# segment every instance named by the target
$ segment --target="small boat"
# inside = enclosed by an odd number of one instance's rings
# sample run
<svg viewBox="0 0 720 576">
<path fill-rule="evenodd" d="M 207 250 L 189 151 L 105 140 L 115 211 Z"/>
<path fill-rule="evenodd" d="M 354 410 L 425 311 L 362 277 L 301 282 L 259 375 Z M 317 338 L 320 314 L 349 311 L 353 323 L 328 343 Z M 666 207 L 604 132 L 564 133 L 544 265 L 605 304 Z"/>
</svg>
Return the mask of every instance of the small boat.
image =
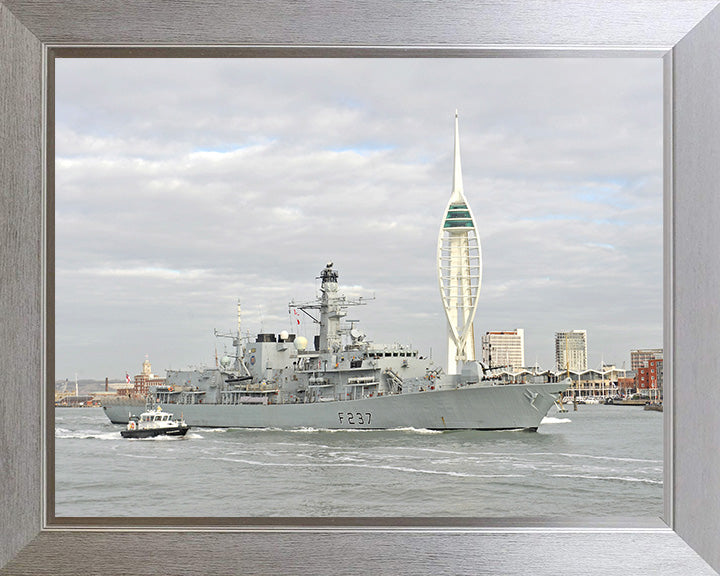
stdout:
<svg viewBox="0 0 720 576">
<path fill-rule="evenodd" d="M 663 412 L 663 405 L 662 403 L 654 402 L 649 402 L 644 405 L 644 410 L 651 411 L 656 411 Z"/>
<path fill-rule="evenodd" d="M 173 414 L 162 411 L 162 407 L 158 406 L 156 409 L 143 412 L 139 417 L 130 415 L 126 430 L 121 430 L 122 437 L 127 438 L 148 438 L 162 435 L 173 436 L 184 436 L 190 428 L 183 419 L 178 420 L 173 418 Z"/>
</svg>

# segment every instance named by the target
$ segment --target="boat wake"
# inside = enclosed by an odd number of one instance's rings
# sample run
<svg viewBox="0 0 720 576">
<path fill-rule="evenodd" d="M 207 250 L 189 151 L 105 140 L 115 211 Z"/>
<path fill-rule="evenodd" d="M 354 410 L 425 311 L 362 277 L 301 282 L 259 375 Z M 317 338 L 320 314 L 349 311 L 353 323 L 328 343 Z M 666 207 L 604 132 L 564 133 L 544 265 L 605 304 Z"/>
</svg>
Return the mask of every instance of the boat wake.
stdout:
<svg viewBox="0 0 720 576">
<path fill-rule="evenodd" d="M 424 428 L 402 427 L 386 429 L 336 429 L 326 428 L 304 427 L 303 428 L 291 429 L 269 428 L 263 430 L 305 434 L 310 433 L 371 433 L 404 432 L 415 434 L 442 434 L 443 430 L 433 430 Z"/>
<path fill-rule="evenodd" d="M 568 418 L 560 418 L 549 416 L 547 416 L 542 419 L 541 424 L 561 424 L 568 423 L 572 422 L 572 420 Z"/>
<path fill-rule="evenodd" d="M 526 474 L 508 473 L 488 473 L 482 474 L 443 470 L 417 468 L 385 464 L 379 464 L 365 463 L 344 459 L 346 461 L 339 461 L 323 463 L 301 463 L 261 461 L 243 458 L 221 457 L 213 457 L 212 460 L 257 467 L 268 467 L 308 469 L 351 468 L 360 468 L 389 471 L 413 474 L 432 475 L 438 475 L 462 478 L 478 478 L 485 479 L 508 478 L 524 478 Z"/>
<path fill-rule="evenodd" d="M 416 434 L 443 434 L 443 430 L 434 430 L 425 428 L 403 427 L 398 428 L 394 428 L 390 430 L 394 431 L 405 432 Z"/>
<path fill-rule="evenodd" d="M 594 480 L 598 480 L 615 481 L 637 483 L 644 483 L 658 485 L 662 485 L 664 481 L 645 478 L 611 476 L 583 475 L 561 474 L 553 474 L 552 477 Z"/>
<path fill-rule="evenodd" d="M 55 439 L 87 439 L 110 440 L 116 440 L 121 437 L 119 431 L 105 432 L 99 432 L 95 430 L 76 430 L 74 431 L 62 428 L 55 428 Z"/>
<path fill-rule="evenodd" d="M 566 457 L 575 459 L 579 458 L 609 461 L 624 462 L 632 462 L 654 464 L 662 464 L 663 460 L 645 459 L 633 458 L 617 456 L 610 456 L 576 453 L 554 452 L 536 452 L 535 455 L 543 457 Z"/>
</svg>

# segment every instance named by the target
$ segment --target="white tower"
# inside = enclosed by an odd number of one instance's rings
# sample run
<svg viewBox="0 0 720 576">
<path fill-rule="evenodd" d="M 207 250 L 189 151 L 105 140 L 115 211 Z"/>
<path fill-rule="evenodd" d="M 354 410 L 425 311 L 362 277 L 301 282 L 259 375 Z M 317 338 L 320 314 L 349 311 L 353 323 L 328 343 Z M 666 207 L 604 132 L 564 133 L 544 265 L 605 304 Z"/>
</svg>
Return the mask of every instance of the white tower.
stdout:
<svg viewBox="0 0 720 576">
<path fill-rule="evenodd" d="M 456 110 L 455 119 L 455 135 L 453 189 L 445 213 L 439 234 L 437 252 L 438 276 L 441 298 L 448 322 L 448 374 L 457 374 L 460 362 L 475 360 L 475 347 L 473 325 L 481 285 L 482 269 L 481 247 L 471 210 L 464 195 L 460 159 L 458 115 Z"/>
</svg>

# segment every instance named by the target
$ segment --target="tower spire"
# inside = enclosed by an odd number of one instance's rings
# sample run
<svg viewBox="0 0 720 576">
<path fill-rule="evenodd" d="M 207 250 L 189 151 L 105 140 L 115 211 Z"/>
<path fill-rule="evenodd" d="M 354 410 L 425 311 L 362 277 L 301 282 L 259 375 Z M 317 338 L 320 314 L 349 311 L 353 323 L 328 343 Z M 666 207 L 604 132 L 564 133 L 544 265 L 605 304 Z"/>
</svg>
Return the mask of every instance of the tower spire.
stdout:
<svg viewBox="0 0 720 576">
<path fill-rule="evenodd" d="M 448 322 L 448 374 L 457 374 L 463 362 L 475 361 L 475 350 L 473 322 L 477 308 L 482 274 L 482 263 L 480 242 L 472 213 L 464 195 L 460 158 L 458 114 L 456 109 L 455 120 L 455 127 L 453 187 L 438 238 L 437 258 L 439 286 L 443 305 Z"/>
<path fill-rule="evenodd" d="M 458 112 L 456 108 L 455 115 L 455 128 L 454 151 L 454 161 L 453 184 L 453 188 L 451 198 L 451 202 L 458 202 L 464 200 L 464 194 L 460 155 L 459 132 L 459 127 Z"/>
</svg>

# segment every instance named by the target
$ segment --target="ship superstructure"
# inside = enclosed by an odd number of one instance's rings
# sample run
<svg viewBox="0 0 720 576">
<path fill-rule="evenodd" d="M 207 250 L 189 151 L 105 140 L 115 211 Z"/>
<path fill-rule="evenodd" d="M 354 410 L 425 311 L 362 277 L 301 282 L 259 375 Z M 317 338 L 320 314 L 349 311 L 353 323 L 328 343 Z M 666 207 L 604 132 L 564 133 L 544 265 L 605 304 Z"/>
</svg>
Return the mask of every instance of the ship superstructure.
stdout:
<svg viewBox="0 0 720 576">
<path fill-rule="evenodd" d="M 347 308 L 364 304 L 364 299 L 350 300 L 339 291 L 338 274 L 331 261 L 320 273 L 320 296 L 316 300 L 305 303 L 289 302 L 289 308 L 303 311 L 315 320 L 320 329 L 310 349 L 306 338 L 286 332 L 258 334 L 253 342 L 243 343 L 237 338 L 237 358 L 241 360 L 224 380 L 226 387 L 217 386 L 217 394 L 209 396 L 207 391 L 202 399 L 225 404 L 292 404 L 350 400 L 376 397 L 403 392 L 403 383 L 418 389 L 426 381 L 434 390 L 436 378 L 441 369 L 428 358 L 421 357 L 416 349 L 400 345 L 376 345 L 353 325 L 342 324 Z M 173 387 L 172 392 L 160 386 L 157 395 L 161 402 L 173 402 L 178 394 L 182 394 L 183 384 L 194 384 L 183 381 L 186 371 L 168 371 L 168 385 Z"/>
<path fill-rule="evenodd" d="M 441 367 L 411 347 L 395 344 L 386 346 L 374 343 L 355 326 L 356 321 L 344 322 L 348 307 L 365 304 L 363 299 L 349 300 L 339 290 L 337 270 L 329 262 L 320 273 L 320 294 L 316 300 L 306 303 L 290 302 L 289 308 L 302 310 L 317 322 L 319 329 L 310 348 L 306 338 L 287 332 L 258 334 L 252 342 L 245 342 L 237 333 L 235 358 L 224 357 L 218 367 L 201 370 L 167 370 L 166 385 L 152 388 L 147 400 L 156 406 L 179 405 L 174 411 L 181 410 L 189 426 L 269 428 L 397 428 L 408 427 L 438 429 L 536 429 L 560 392 L 567 388 L 567 383 L 537 381 L 524 384 L 506 384 L 486 376 L 484 365 L 474 361 L 463 363 L 459 374 L 446 374 Z M 143 412 L 146 399 L 126 398 L 104 404 L 104 410 L 112 422 L 124 423 L 135 405 Z"/>
<path fill-rule="evenodd" d="M 482 258 L 480 242 L 471 210 L 464 193 L 460 156 L 458 117 L 457 111 L 455 117 L 454 167 L 452 192 L 445 211 L 438 238 L 437 253 L 438 280 L 443 307 L 447 318 L 448 344 L 447 373 L 456 374 L 463 362 L 476 360 L 473 322 L 477 308 L 482 276 Z"/>
</svg>

